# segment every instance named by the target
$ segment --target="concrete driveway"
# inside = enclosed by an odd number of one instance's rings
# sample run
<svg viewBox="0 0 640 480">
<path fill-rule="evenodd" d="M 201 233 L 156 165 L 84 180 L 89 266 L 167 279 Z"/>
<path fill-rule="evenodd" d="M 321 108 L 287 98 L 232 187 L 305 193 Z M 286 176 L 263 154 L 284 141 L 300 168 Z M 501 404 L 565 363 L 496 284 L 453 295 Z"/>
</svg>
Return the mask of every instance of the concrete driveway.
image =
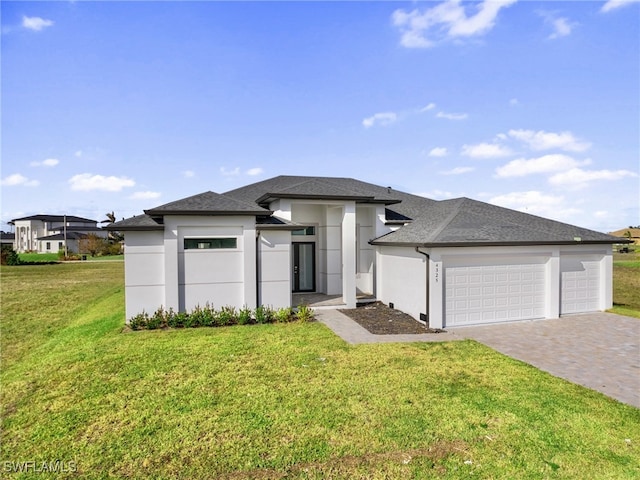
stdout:
<svg viewBox="0 0 640 480">
<path fill-rule="evenodd" d="M 448 329 L 446 333 L 413 335 L 373 335 L 352 320 L 336 310 L 316 310 L 318 319 L 351 344 L 391 342 L 448 341 L 454 340 L 474 339 L 504 354 L 532 365 L 553 375 L 601 392 L 617 400 L 640 408 L 640 319 L 600 312 L 596 313 L 565 316 L 559 319 L 539 320 L 480 326 L 457 327 Z"/>
</svg>

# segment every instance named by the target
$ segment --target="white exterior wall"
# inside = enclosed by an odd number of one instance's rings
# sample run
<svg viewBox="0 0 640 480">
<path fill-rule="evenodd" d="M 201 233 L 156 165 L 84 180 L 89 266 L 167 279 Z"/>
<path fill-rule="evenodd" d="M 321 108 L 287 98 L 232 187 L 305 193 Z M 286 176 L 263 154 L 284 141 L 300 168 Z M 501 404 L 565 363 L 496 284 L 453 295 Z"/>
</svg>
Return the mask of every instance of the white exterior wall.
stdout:
<svg viewBox="0 0 640 480">
<path fill-rule="evenodd" d="M 166 305 L 164 298 L 165 291 L 164 278 L 164 243 L 163 232 L 159 231 L 140 232 L 126 232 L 125 239 L 125 289 L 126 317 L 127 321 L 132 317 L 142 312 L 153 313 L 162 305 Z"/>
<path fill-rule="evenodd" d="M 165 297 L 168 307 L 183 311 L 189 311 L 199 305 L 203 306 L 208 303 L 215 307 L 227 306 L 255 308 L 257 292 L 256 285 L 256 241 L 255 220 L 254 216 L 164 216 L 165 227 L 164 242 L 166 255 L 165 262 Z M 237 248 L 209 249 L 184 249 L 184 238 L 216 238 L 214 237 L 237 238 Z"/>
<path fill-rule="evenodd" d="M 444 324 L 446 303 L 445 298 L 446 287 L 445 272 L 448 267 L 463 266 L 524 264 L 543 265 L 544 271 L 544 308 L 540 316 L 544 318 L 558 318 L 561 310 L 561 265 L 578 265 L 582 262 L 598 262 L 599 270 L 598 311 L 612 308 L 612 254 L 610 245 L 573 245 L 567 246 L 489 247 L 459 247 L 420 249 L 430 255 L 429 300 L 429 325 L 433 328 L 443 328 Z M 379 246 L 377 250 L 377 298 L 386 303 L 393 302 L 396 308 L 402 310 L 417 319 L 426 307 L 425 300 L 426 284 L 425 257 L 415 252 L 414 247 L 397 247 Z M 566 258 L 572 258 L 571 262 L 566 262 Z"/>
<path fill-rule="evenodd" d="M 259 275 L 260 279 L 259 292 L 260 303 L 275 308 L 289 307 L 292 303 L 291 266 L 291 231 L 276 231 L 262 230 L 259 237 Z"/>
<path fill-rule="evenodd" d="M 377 250 L 377 299 L 386 304 L 393 303 L 395 308 L 408 314 L 416 319 L 420 319 L 420 313 L 426 313 L 426 263 L 425 256 L 417 253 L 413 247 L 380 246 Z"/>
</svg>

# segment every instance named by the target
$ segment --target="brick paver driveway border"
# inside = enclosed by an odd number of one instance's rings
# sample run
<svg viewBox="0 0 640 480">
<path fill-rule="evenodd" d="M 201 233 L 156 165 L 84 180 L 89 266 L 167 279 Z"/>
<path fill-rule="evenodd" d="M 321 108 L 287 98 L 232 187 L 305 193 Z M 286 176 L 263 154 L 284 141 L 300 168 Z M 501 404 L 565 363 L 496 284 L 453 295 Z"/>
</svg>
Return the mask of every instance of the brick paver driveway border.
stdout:
<svg viewBox="0 0 640 480">
<path fill-rule="evenodd" d="M 601 312 L 566 316 L 558 319 L 539 320 L 477 326 L 459 327 L 448 329 L 447 333 L 412 335 L 373 335 L 356 323 L 336 310 L 318 310 L 318 319 L 349 343 L 409 342 L 461 340 L 467 338 L 476 340 L 504 354 L 532 365 L 553 375 L 601 392 L 617 400 L 640 408 L 640 319 Z"/>
</svg>

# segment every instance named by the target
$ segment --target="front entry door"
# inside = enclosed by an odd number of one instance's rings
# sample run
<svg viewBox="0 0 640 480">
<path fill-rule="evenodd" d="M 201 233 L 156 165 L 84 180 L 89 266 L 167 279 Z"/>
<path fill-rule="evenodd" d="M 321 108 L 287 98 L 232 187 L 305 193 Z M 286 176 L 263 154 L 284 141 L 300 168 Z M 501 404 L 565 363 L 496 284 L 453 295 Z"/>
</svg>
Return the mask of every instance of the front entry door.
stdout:
<svg viewBox="0 0 640 480">
<path fill-rule="evenodd" d="M 311 242 L 302 242 L 298 243 L 293 243 L 293 292 L 311 292 L 315 291 L 315 243 Z"/>
</svg>

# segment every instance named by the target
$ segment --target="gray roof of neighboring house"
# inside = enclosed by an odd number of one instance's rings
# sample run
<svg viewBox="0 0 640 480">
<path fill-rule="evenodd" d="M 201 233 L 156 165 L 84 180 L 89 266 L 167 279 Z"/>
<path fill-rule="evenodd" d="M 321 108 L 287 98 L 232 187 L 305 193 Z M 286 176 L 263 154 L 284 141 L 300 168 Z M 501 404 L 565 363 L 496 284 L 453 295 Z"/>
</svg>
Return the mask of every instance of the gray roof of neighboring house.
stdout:
<svg viewBox="0 0 640 480">
<path fill-rule="evenodd" d="M 270 214 L 270 211 L 259 206 L 255 202 L 251 203 L 240 200 L 224 195 L 209 191 L 172 202 L 150 209 L 143 211 L 150 216 L 167 215 L 260 215 Z"/>
<path fill-rule="evenodd" d="M 88 235 L 85 233 L 74 231 L 70 232 L 67 232 L 66 236 L 66 240 L 79 240 L 87 237 Z M 36 239 L 41 241 L 48 240 L 46 241 L 59 240 L 65 240 L 65 236 L 64 233 L 60 233 L 51 235 L 47 236 L 39 237 Z"/>
<path fill-rule="evenodd" d="M 39 220 L 45 222 L 62 222 L 66 219 L 67 222 L 90 223 L 97 223 L 97 221 L 80 217 L 69 215 L 51 215 L 39 214 L 26 217 L 17 218 L 10 221 L 9 224 L 13 224 L 14 222 L 19 221 Z"/>
<path fill-rule="evenodd" d="M 15 239 L 15 233 L 11 232 L 6 232 L 2 231 L 1 233 L 0 231 L 0 240 L 4 241 L 2 242 L 6 242 L 10 241 L 13 242 Z"/>
</svg>

